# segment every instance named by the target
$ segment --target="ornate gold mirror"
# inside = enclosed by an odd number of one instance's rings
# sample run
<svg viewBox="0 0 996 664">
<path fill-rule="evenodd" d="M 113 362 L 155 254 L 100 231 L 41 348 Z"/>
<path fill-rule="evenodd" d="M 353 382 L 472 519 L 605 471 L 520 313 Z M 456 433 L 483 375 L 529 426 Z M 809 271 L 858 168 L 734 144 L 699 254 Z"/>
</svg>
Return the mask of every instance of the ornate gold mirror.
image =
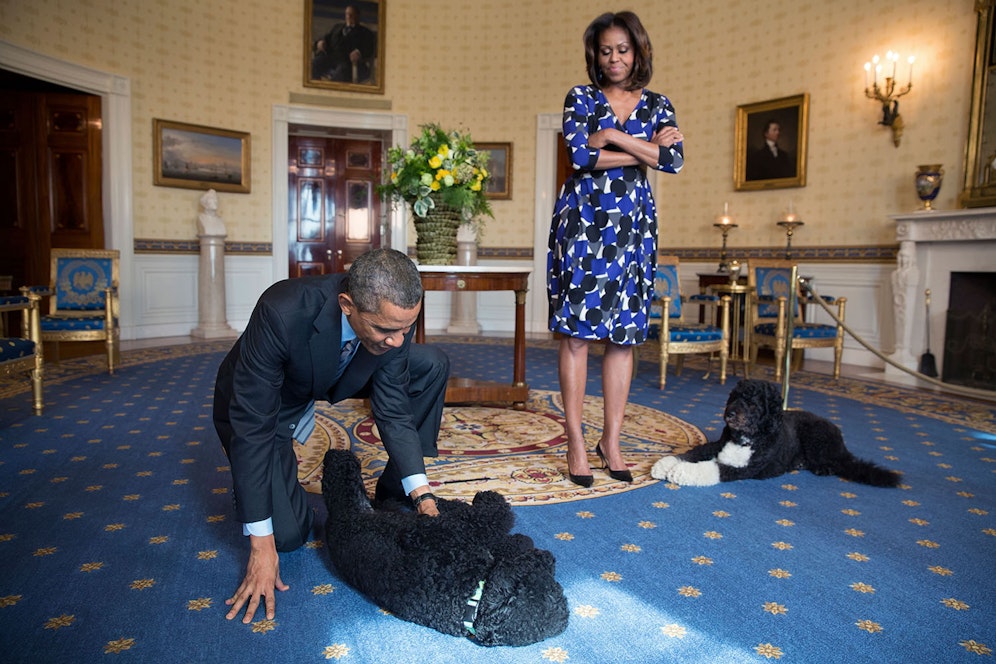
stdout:
<svg viewBox="0 0 996 664">
<path fill-rule="evenodd" d="M 966 151 L 965 185 L 959 201 L 963 207 L 979 207 L 996 205 L 996 101 L 990 99 L 996 91 L 996 54 L 993 49 L 994 43 L 994 27 L 993 14 L 996 0 L 976 0 L 976 9 L 978 13 L 978 23 L 968 143 Z"/>
</svg>

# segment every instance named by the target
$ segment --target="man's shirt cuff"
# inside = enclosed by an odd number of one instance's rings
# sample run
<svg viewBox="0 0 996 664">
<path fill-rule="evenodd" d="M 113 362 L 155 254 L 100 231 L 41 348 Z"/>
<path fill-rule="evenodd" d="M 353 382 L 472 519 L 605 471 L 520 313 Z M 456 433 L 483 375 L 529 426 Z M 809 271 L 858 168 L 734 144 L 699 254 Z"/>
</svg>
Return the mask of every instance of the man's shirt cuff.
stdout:
<svg viewBox="0 0 996 664">
<path fill-rule="evenodd" d="M 428 480 L 426 474 L 417 474 L 406 477 L 401 480 L 403 488 L 406 494 L 410 495 L 412 491 L 419 487 L 428 485 Z"/>
<path fill-rule="evenodd" d="M 272 518 L 264 519 L 266 520 L 243 524 L 243 533 L 246 537 L 250 535 L 257 536 L 268 536 L 273 534 Z"/>
</svg>

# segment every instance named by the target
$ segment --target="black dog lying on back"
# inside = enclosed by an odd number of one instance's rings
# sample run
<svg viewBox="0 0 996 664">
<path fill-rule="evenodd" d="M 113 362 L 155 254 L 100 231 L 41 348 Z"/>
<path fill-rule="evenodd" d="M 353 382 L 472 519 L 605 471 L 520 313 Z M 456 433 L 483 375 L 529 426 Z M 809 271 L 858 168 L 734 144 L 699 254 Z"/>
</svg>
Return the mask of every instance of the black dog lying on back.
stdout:
<svg viewBox="0 0 996 664">
<path fill-rule="evenodd" d="M 554 578 L 555 560 L 550 552 L 535 548 L 530 537 L 509 534 L 515 518 L 505 498 L 493 491 L 477 492 L 472 504 L 450 500 L 436 500 L 441 515 L 432 517 L 402 511 L 374 510 L 365 492 L 358 460 L 350 451 L 332 449 L 325 454 L 322 490 L 329 515 L 326 525 L 326 537 L 331 559 L 338 576 L 383 608 L 402 619 L 455 636 L 469 636 L 482 645 L 528 645 L 561 633 L 568 624 L 568 609 L 562 587 Z"/>
<path fill-rule="evenodd" d="M 806 411 L 783 411 L 779 385 L 758 380 L 741 380 L 729 396 L 724 413 L 725 426 L 719 440 L 696 447 L 681 455 L 663 457 L 650 469 L 653 477 L 678 484 L 703 486 L 741 479 L 766 479 L 799 469 L 806 469 L 817 475 L 835 475 L 850 481 L 881 487 L 896 487 L 901 479 L 899 474 L 853 456 L 846 448 L 840 428 L 826 419 Z"/>
</svg>

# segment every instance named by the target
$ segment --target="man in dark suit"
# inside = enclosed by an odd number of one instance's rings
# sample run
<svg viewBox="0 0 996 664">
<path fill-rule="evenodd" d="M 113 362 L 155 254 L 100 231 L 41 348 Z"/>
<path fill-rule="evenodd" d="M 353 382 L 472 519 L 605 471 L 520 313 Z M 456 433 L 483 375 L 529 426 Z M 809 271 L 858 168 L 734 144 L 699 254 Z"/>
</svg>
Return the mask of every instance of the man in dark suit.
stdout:
<svg viewBox="0 0 996 664">
<path fill-rule="evenodd" d="M 371 65 L 376 55 L 377 45 L 375 33 L 359 22 L 358 10 L 353 6 L 347 6 L 344 11 L 344 22 L 337 24 L 313 45 L 312 79 L 325 79 L 340 82 L 363 83 L 371 78 Z"/>
<path fill-rule="evenodd" d="M 751 181 L 795 177 L 795 161 L 792 155 L 780 147 L 778 143 L 780 136 L 780 123 L 772 118 L 765 125 L 763 133 L 764 145 L 750 153 L 747 157 L 746 172 L 746 180 Z"/>
<path fill-rule="evenodd" d="M 261 599 L 265 599 L 267 619 L 274 619 L 274 589 L 287 590 L 279 575 L 279 552 L 298 549 L 309 538 L 314 514 L 297 477 L 297 461 L 292 440 L 306 441 L 314 425 L 315 400 L 339 401 L 349 398 L 370 398 L 373 417 L 389 458 L 376 486 L 376 499 L 411 500 L 418 512 L 433 516 L 439 514 L 425 474 L 424 456 L 435 456 L 449 367 L 448 357 L 436 347 L 412 344 L 415 323 L 420 311 L 423 291 L 417 268 L 405 254 L 391 249 L 378 249 L 358 256 L 347 273 L 284 280 L 268 288 L 259 299 L 246 328 L 219 367 L 215 390 L 213 421 L 231 465 L 236 513 L 252 545 L 244 581 L 226 603 L 232 607 L 226 618 L 233 619 L 248 600 L 243 623 L 251 622 Z"/>
</svg>

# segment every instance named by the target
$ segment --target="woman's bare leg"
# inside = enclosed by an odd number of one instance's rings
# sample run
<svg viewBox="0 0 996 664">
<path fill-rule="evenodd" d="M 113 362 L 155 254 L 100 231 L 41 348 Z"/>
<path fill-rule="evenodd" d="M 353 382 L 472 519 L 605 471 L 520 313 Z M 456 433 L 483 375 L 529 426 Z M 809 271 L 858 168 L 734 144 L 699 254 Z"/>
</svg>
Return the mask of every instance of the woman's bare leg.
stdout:
<svg viewBox="0 0 996 664">
<path fill-rule="evenodd" d="M 568 472 L 574 475 L 590 475 L 591 471 L 587 458 L 583 434 L 582 419 L 587 373 L 588 341 L 570 337 L 565 337 L 560 340 L 559 353 L 559 373 L 560 389 L 565 411 L 565 423 L 568 445 Z"/>
</svg>

